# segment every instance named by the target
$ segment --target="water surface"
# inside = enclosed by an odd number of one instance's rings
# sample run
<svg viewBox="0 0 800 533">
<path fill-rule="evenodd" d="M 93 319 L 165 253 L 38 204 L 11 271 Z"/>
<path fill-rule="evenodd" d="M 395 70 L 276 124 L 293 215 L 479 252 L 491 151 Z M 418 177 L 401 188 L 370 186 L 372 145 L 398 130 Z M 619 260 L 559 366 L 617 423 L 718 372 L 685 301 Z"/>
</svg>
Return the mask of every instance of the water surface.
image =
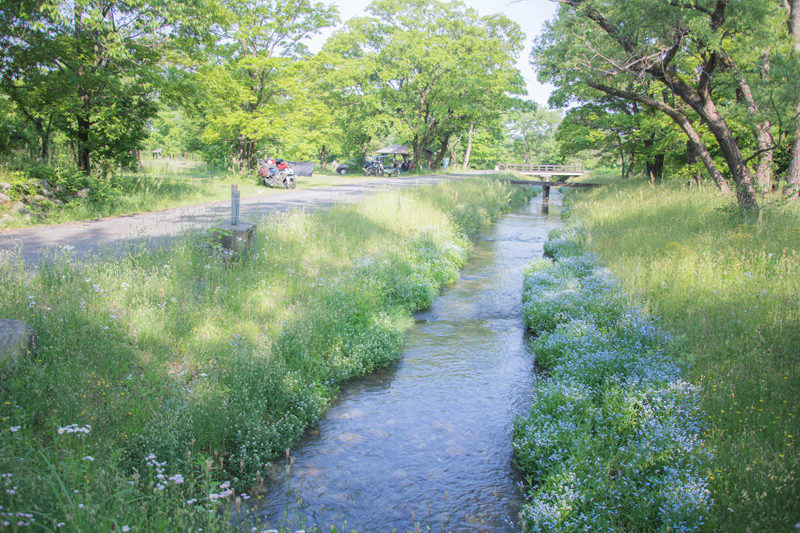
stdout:
<svg viewBox="0 0 800 533">
<path fill-rule="evenodd" d="M 255 508 L 259 522 L 295 529 L 342 527 L 363 532 L 407 531 L 519 531 L 517 516 L 521 506 L 520 481 L 512 465 L 510 439 L 513 418 L 529 406 L 530 385 L 534 379 L 533 358 L 527 347 L 521 309 L 522 268 L 531 258 L 540 256 L 548 232 L 560 224 L 559 208 L 552 203 L 558 195 L 551 196 L 551 215 L 542 215 L 539 198 L 503 217 L 476 238 L 472 256 L 456 283 L 446 288 L 429 309 L 417 314 L 408 342 L 397 363 L 388 368 L 349 382 L 319 424 L 292 450 L 293 465 L 289 476 L 277 472 Z"/>
</svg>

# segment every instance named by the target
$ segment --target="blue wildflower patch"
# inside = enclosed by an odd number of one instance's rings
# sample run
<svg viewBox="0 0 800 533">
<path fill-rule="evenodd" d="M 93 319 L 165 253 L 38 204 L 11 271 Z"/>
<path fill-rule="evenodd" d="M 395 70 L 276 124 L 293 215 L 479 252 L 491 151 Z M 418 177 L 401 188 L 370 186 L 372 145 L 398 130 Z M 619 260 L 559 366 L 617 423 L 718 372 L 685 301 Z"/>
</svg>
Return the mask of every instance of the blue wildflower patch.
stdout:
<svg viewBox="0 0 800 533">
<path fill-rule="evenodd" d="M 526 501 L 522 514 L 526 531 L 695 531 L 701 529 L 712 503 L 702 465 L 711 457 L 703 446 L 698 387 L 684 380 L 678 343 L 619 288 L 609 271 L 599 266 L 595 255 L 584 253 L 582 231 L 571 227 L 551 235 L 549 259 L 536 259 L 526 267 L 523 291 L 524 318 L 528 327 L 539 336 L 531 343 L 537 363 L 546 373 L 534 387 L 531 414 L 515 419 L 513 442 L 515 461 L 526 477 Z"/>
</svg>

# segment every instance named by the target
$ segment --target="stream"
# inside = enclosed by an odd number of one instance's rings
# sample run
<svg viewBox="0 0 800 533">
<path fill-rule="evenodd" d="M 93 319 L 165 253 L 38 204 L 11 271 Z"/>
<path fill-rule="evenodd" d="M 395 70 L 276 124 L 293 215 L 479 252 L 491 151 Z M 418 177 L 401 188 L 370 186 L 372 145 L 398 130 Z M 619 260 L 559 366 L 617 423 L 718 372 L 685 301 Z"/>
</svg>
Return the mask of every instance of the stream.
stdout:
<svg viewBox="0 0 800 533">
<path fill-rule="evenodd" d="M 541 213 L 540 196 L 500 218 L 474 239 L 473 255 L 454 284 L 445 288 L 430 308 L 415 314 L 416 322 L 397 362 L 385 369 L 347 383 L 319 423 L 290 451 L 293 462 L 287 477 L 282 464 L 262 492 L 249 518 L 291 531 L 306 529 L 370 532 L 399 531 L 519 531 L 518 516 L 521 506 L 520 478 L 512 465 L 511 436 L 513 418 L 529 408 L 531 384 L 535 378 L 532 355 L 527 347 L 521 307 L 522 269 L 531 258 L 540 257 L 548 232 L 560 224 L 559 194 L 553 191 L 549 216 Z"/>
</svg>

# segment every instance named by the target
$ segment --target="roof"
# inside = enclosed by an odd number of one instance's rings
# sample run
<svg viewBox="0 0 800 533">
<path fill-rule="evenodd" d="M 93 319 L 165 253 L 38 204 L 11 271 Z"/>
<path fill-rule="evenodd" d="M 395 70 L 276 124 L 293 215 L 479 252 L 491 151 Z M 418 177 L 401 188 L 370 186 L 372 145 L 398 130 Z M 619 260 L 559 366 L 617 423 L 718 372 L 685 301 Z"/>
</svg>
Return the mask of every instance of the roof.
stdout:
<svg viewBox="0 0 800 533">
<path fill-rule="evenodd" d="M 376 153 L 383 154 L 408 154 L 409 150 L 407 146 L 401 145 L 391 145 L 376 151 Z"/>
</svg>

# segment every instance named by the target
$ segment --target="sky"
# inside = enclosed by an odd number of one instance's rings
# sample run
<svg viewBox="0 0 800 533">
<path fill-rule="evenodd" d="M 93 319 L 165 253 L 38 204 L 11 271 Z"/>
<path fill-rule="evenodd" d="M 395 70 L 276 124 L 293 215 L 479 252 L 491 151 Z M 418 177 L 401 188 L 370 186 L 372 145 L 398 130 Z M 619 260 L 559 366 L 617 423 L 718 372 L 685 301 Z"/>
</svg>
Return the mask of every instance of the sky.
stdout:
<svg viewBox="0 0 800 533">
<path fill-rule="evenodd" d="M 528 98 L 544 106 L 552 90 L 551 86 L 540 84 L 536 79 L 536 75 L 530 64 L 529 57 L 533 38 L 538 35 L 544 23 L 553 17 L 556 11 L 558 2 L 549 0 L 462 0 L 467 5 L 473 8 L 481 15 L 501 13 L 519 24 L 526 35 L 525 47 L 520 56 L 517 66 L 526 81 L 528 92 Z M 326 3 L 337 5 L 342 21 L 358 16 L 366 15 L 365 10 L 372 0 L 322 0 Z M 318 51 L 334 29 L 329 29 L 309 42 L 312 51 Z"/>
</svg>

